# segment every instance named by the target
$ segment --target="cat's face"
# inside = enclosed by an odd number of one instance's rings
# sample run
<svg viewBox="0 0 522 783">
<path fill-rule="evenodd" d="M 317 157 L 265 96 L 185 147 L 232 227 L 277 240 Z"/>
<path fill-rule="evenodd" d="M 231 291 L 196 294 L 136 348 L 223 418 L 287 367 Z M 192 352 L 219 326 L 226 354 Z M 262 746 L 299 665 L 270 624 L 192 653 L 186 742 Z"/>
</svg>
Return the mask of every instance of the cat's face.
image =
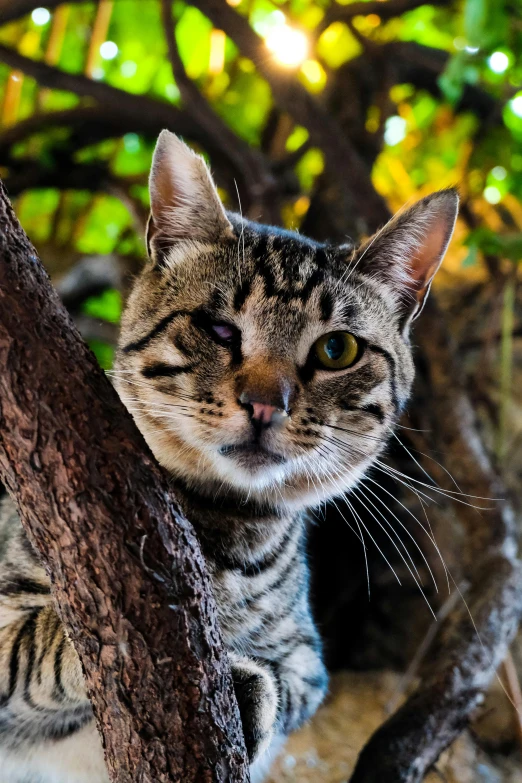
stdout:
<svg viewBox="0 0 522 783">
<path fill-rule="evenodd" d="M 151 177 L 152 218 L 148 236 L 152 260 L 136 283 L 124 315 L 116 369 L 118 389 L 160 462 L 191 485 L 214 485 L 216 493 L 234 489 L 251 496 L 285 501 L 293 505 L 311 505 L 349 489 L 382 450 L 393 424 L 410 391 L 414 368 L 408 338 L 409 321 L 418 311 L 450 238 L 458 200 L 452 190 L 436 195 L 399 218 L 370 243 L 358 249 L 320 245 L 298 235 L 261 226 L 224 212 L 203 162 L 171 134 L 161 135 Z"/>
</svg>

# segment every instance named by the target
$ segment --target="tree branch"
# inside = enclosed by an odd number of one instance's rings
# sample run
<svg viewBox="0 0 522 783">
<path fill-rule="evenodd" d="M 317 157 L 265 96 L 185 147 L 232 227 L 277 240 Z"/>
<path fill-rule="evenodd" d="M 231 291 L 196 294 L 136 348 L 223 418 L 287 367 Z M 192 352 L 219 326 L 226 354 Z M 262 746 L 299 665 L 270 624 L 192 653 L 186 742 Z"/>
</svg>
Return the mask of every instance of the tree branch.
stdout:
<svg viewBox="0 0 522 783">
<path fill-rule="evenodd" d="M 80 143 L 74 146 L 86 146 L 111 137 L 118 137 L 129 132 L 140 133 L 154 139 L 165 124 L 152 117 L 146 112 L 141 111 L 140 96 L 138 97 L 137 108 L 131 115 L 117 111 L 114 106 L 103 105 L 81 106 L 70 109 L 34 114 L 3 130 L 0 135 L 0 157 L 5 157 L 13 145 L 28 138 L 32 135 L 54 127 L 63 127 L 72 131 L 74 137 L 79 139 Z"/>
<path fill-rule="evenodd" d="M 279 222 L 280 214 L 278 203 L 278 190 L 276 181 L 260 153 L 252 149 L 235 134 L 212 109 L 191 79 L 187 75 L 176 44 L 172 12 L 172 0 L 161 0 L 161 15 L 173 77 L 179 89 L 185 110 L 209 137 L 217 140 L 222 149 L 226 149 L 229 158 L 235 162 L 239 170 L 243 172 L 243 185 L 249 194 L 250 211 L 257 215 L 261 212 L 265 221 L 270 223 Z"/>
<path fill-rule="evenodd" d="M 420 686 L 400 710 L 375 733 L 362 752 L 350 783 L 380 783 L 384 780 L 419 783 L 440 754 L 461 732 L 503 659 L 518 627 L 522 611 L 522 567 L 516 556 L 514 516 L 498 478 L 494 473 L 476 430 L 474 412 L 465 391 L 442 315 L 431 299 L 424 310 L 422 325 L 415 334 L 429 375 L 430 404 L 421 407 L 428 421 L 421 421 L 438 439 L 437 447 L 445 456 L 445 468 L 469 496 L 464 498 L 469 504 L 459 504 L 457 514 L 465 534 L 464 575 L 470 586 L 466 596 L 439 629 L 436 652 Z M 470 504 L 481 503 L 488 502 L 488 513 L 479 513 Z"/>
<path fill-rule="evenodd" d="M 96 81 L 80 74 L 72 74 L 40 61 L 33 60 L 0 43 L 0 61 L 34 78 L 39 84 L 52 89 L 63 90 L 81 96 L 93 98 L 110 109 L 111 113 L 117 111 L 126 116 L 135 117 L 139 114 L 146 116 L 148 121 L 156 127 L 168 125 L 174 130 L 204 143 L 205 139 L 191 118 L 173 105 L 141 95 L 132 94 L 100 81 Z"/>
<path fill-rule="evenodd" d="M 4 24 L 10 22 L 15 21 L 27 15 L 40 5 L 36 0 L 0 0 L 0 24 Z M 55 8 L 59 5 L 63 3 L 63 0 L 48 0 L 45 5 L 50 10 Z M 69 0 L 69 2 L 79 2 L 82 0 Z"/>
<path fill-rule="evenodd" d="M 0 477 L 17 501 L 23 525 L 51 577 L 57 609 L 80 656 L 99 729 L 102 734 L 110 777 L 119 783 L 198 783 L 202 780 L 239 783 L 248 778 L 239 716 L 217 621 L 217 612 L 201 551 L 191 527 L 178 508 L 167 481 L 121 402 L 79 337 L 18 223 L 2 188 L 0 198 Z"/>
<path fill-rule="evenodd" d="M 385 21 L 400 15 L 406 12 L 428 4 L 434 6 L 447 6 L 451 4 L 453 0 L 417 0 L 388 0 L 386 3 L 381 0 L 375 0 L 368 2 L 354 2 L 344 6 L 334 2 L 327 10 L 316 31 L 318 35 L 335 21 L 348 22 L 357 16 L 366 16 L 371 14 L 375 14 Z"/>
<path fill-rule="evenodd" d="M 312 142 L 320 148 L 325 156 L 326 168 L 342 183 L 344 197 L 364 222 L 368 231 L 374 230 L 387 220 L 389 214 L 384 201 L 374 188 L 368 170 L 349 140 L 343 135 L 334 119 L 326 112 L 309 92 L 295 78 L 293 73 L 282 70 L 270 57 L 262 39 L 250 26 L 247 20 L 221 0 L 190 0 L 190 4 L 195 6 L 234 41 L 244 56 L 252 60 L 260 73 L 270 85 L 276 103 L 309 131 Z"/>
<path fill-rule="evenodd" d="M 234 191 L 233 180 L 236 175 L 244 192 L 251 195 L 258 203 L 274 189 L 275 182 L 259 153 L 250 150 L 248 145 L 229 131 L 214 127 L 207 112 L 202 123 L 203 111 L 199 109 L 197 122 L 188 112 L 183 112 L 170 104 L 141 95 L 135 95 L 79 74 L 72 74 L 24 56 L 0 43 L 0 61 L 36 79 L 38 83 L 49 88 L 68 91 L 80 96 L 93 98 L 108 109 L 108 123 L 114 122 L 116 127 L 126 118 L 142 128 L 154 129 L 155 133 L 166 127 L 201 144 L 213 159 L 226 159 L 228 172 L 230 191 Z M 119 123 L 114 117 L 117 111 L 120 115 Z"/>
</svg>

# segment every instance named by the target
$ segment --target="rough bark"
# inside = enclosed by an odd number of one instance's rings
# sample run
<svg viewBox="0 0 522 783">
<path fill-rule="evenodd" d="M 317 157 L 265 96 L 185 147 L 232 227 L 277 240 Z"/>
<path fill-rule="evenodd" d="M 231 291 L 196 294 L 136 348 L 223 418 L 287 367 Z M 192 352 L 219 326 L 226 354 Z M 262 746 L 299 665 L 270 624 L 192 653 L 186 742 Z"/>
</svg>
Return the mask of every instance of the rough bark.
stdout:
<svg viewBox="0 0 522 783">
<path fill-rule="evenodd" d="M 24 527 L 51 577 L 56 606 L 80 656 L 99 731 L 102 735 L 111 779 L 120 783 L 240 782 L 248 779 L 240 721 L 218 624 L 216 609 L 202 554 L 190 524 L 182 515 L 166 479 L 117 396 L 79 336 L 14 215 L 2 187 L 0 197 L 0 477 L 17 501 Z"/>
</svg>

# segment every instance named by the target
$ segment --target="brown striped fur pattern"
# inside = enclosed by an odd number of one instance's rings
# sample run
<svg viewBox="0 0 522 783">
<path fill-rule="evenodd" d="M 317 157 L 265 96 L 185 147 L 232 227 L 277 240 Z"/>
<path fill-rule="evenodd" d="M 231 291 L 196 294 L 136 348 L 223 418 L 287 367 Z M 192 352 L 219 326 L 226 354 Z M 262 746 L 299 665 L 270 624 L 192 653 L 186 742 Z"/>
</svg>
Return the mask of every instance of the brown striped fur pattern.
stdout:
<svg viewBox="0 0 522 783">
<path fill-rule="evenodd" d="M 320 641 L 309 607 L 305 512 L 352 489 L 383 449 L 409 394 L 414 372 L 408 332 L 448 245 L 459 201 L 454 191 L 440 191 L 401 214 L 361 247 L 320 244 L 293 233 L 253 223 L 224 210 L 204 162 L 169 132 L 161 133 L 151 172 L 151 217 L 148 234 L 150 260 L 135 284 L 124 314 L 115 372 L 117 389 L 160 462 L 167 468 L 201 541 L 210 569 L 251 760 L 253 781 L 261 780 L 273 753 L 287 735 L 312 715 L 325 694 L 327 681 Z M 6 497 L 0 503 L 0 775 L 1 783 L 106 783 L 101 749 L 84 689 L 79 661 L 52 607 L 48 581 L 21 530 L 13 505 Z M 318 364 L 313 344 L 325 334 L 346 331 L 357 337 L 357 359 L 345 369 L 326 369 Z"/>
</svg>

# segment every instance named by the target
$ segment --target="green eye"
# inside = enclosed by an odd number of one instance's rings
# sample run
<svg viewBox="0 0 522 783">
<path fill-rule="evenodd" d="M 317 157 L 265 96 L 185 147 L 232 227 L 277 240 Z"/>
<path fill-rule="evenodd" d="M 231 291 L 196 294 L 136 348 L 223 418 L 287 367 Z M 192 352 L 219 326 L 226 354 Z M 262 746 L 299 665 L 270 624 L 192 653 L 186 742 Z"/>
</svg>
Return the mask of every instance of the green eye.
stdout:
<svg viewBox="0 0 522 783">
<path fill-rule="evenodd" d="M 335 370 L 343 369 L 352 365 L 355 361 L 359 352 L 359 344 L 356 338 L 351 334 L 347 332 L 332 332 L 322 336 L 314 345 L 315 354 L 320 365 L 325 368 Z"/>
</svg>

